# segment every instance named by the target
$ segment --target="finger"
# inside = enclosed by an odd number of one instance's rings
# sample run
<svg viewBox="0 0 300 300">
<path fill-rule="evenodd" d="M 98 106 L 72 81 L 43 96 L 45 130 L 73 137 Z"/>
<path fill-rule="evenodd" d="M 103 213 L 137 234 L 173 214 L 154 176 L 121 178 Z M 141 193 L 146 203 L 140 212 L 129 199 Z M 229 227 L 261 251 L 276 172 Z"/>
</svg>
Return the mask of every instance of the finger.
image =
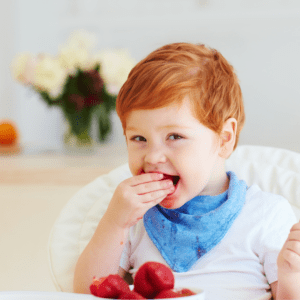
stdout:
<svg viewBox="0 0 300 300">
<path fill-rule="evenodd" d="M 164 195 L 164 196 L 157 198 L 155 200 L 147 202 L 148 203 L 144 203 L 146 210 L 147 211 L 151 208 L 155 206 L 165 199 L 165 197 L 168 195 Z"/>
<path fill-rule="evenodd" d="M 300 229 L 300 222 L 299 222 L 295 224 L 294 224 L 291 229 L 290 231 L 299 231 Z"/>
<path fill-rule="evenodd" d="M 288 236 L 288 239 L 286 240 L 290 241 L 291 240 L 300 241 L 300 230 L 294 230 L 290 232 Z"/>
<path fill-rule="evenodd" d="M 165 180 L 155 181 L 154 181 L 142 184 L 139 185 L 134 187 L 137 194 L 140 195 L 141 195 L 152 192 L 165 189 L 168 189 L 174 186 L 172 180 L 168 179 Z"/>
<path fill-rule="evenodd" d="M 131 177 L 132 178 L 127 179 L 129 185 L 132 186 L 136 186 L 147 182 L 158 181 L 162 179 L 163 178 L 163 174 L 159 173 L 143 173 L 143 174 Z"/>
<path fill-rule="evenodd" d="M 174 191 L 174 187 L 170 187 L 172 188 L 161 190 L 153 191 L 149 193 L 141 195 L 141 199 L 142 203 L 147 203 L 154 202 L 158 201 L 159 202 L 163 200 L 168 194 L 173 192 Z"/>
<path fill-rule="evenodd" d="M 299 260 L 300 258 L 300 242 L 298 241 L 291 240 L 287 241 L 287 242 L 285 246 L 286 249 L 292 251 L 298 255 L 299 255 Z"/>
<path fill-rule="evenodd" d="M 293 268 L 294 269 L 300 270 L 300 256 L 292 250 L 286 249 L 287 250 L 283 251 L 283 257 L 286 262 L 287 262 L 291 269 Z"/>
</svg>

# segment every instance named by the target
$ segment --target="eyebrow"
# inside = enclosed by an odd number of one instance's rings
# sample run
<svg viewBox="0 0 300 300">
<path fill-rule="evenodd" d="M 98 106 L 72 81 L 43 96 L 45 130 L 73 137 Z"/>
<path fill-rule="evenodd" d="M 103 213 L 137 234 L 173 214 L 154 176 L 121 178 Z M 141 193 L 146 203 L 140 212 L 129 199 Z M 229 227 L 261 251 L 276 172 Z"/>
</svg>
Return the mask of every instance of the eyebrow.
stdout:
<svg viewBox="0 0 300 300">
<path fill-rule="evenodd" d="M 178 124 L 169 124 L 171 125 L 162 126 L 158 127 L 159 131 L 160 129 L 171 128 L 176 128 L 187 129 L 191 129 L 190 127 L 177 125 Z M 128 131 L 136 131 L 139 129 L 131 126 L 130 126 L 125 129 Z"/>
</svg>

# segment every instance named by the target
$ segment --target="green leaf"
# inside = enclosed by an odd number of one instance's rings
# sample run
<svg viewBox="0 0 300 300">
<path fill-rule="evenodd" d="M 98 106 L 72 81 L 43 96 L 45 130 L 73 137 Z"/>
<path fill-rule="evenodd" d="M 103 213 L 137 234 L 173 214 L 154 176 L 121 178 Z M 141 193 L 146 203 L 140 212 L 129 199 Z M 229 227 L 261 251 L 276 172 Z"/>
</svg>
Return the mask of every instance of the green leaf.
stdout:
<svg viewBox="0 0 300 300">
<path fill-rule="evenodd" d="M 59 103 L 58 99 L 59 98 L 55 99 L 51 97 L 50 96 L 46 91 L 43 91 L 35 87 L 33 88 L 40 96 L 49 106 L 58 105 Z"/>
<path fill-rule="evenodd" d="M 90 107 L 84 107 L 80 112 L 76 111 L 74 111 L 64 110 L 65 117 L 67 118 L 71 127 L 71 133 L 79 137 L 79 139 L 81 135 L 84 139 L 89 133 L 92 116 L 92 112 Z"/>
<path fill-rule="evenodd" d="M 69 95 L 74 94 L 81 94 L 78 89 L 78 78 L 82 71 L 78 69 L 75 75 L 70 76 L 70 74 L 68 77 L 65 84 L 62 95 L 63 96 L 61 97 L 66 99 Z"/>
<path fill-rule="evenodd" d="M 95 114 L 98 121 L 98 130 L 99 128 L 98 137 L 99 141 L 104 141 L 107 139 L 107 135 L 109 134 L 111 130 L 111 125 L 110 114 L 111 113 L 107 112 L 105 105 L 100 104 L 95 110 Z"/>
<path fill-rule="evenodd" d="M 100 71 L 100 67 L 101 69 L 100 63 L 96 63 L 98 64 L 94 67 L 94 70 L 98 71 L 99 73 Z"/>
<path fill-rule="evenodd" d="M 115 110 L 116 106 L 116 100 L 117 96 L 111 94 L 107 91 L 105 87 L 104 86 L 102 93 L 103 104 L 105 105 L 107 112 L 110 112 L 111 110 Z"/>
</svg>

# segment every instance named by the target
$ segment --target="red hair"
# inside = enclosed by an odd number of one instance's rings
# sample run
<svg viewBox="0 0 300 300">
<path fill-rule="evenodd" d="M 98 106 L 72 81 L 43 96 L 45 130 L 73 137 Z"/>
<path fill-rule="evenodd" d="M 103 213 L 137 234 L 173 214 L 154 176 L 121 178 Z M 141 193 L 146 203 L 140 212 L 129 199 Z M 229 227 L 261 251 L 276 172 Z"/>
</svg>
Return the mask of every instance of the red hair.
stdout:
<svg viewBox="0 0 300 300">
<path fill-rule="evenodd" d="M 125 136 L 126 124 L 126 119 L 131 111 L 141 109 L 154 109 L 161 108 L 176 103 L 181 104 L 184 98 L 188 96 L 191 102 L 195 116 L 202 124 L 220 135 L 225 121 L 232 117 L 237 120 L 237 128 L 235 148 L 238 142 L 239 134 L 245 122 L 245 117 L 242 94 L 238 79 L 233 68 L 219 52 L 204 45 L 198 45 L 187 43 L 174 43 L 162 47 L 154 51 L 136 65 L 131 71 L 127 80 L 122 87 L 118 95 L 116 103 L 116 110 L 122 124 Z"/>
</svg>

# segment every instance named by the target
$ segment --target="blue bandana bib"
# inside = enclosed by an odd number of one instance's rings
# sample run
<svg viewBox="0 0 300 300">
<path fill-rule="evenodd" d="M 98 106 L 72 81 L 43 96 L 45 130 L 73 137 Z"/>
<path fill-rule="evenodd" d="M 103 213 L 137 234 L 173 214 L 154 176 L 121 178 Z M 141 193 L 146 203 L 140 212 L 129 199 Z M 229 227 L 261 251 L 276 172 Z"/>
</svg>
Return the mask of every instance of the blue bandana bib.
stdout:
<svg viewBox="0 0 300 300">
<path fill-rule="evenodd" d="M 143 219 L 145 228 L 150 238 L 172 270 L 176 272 L 185 272 L 189 270 L 197 260 L 219 243 L 225 235 L 240 212 L 244 204 L 247 187 L 246 183 L 238 179 L 234 172 L 226 172 L 230 179 L 229 188 L 226 192 L 216 196 L 197 196 L 186 203 L 182 207 L 175 209 L 167 209 L 157 205 L 146 212 Z"/>
</svg>

